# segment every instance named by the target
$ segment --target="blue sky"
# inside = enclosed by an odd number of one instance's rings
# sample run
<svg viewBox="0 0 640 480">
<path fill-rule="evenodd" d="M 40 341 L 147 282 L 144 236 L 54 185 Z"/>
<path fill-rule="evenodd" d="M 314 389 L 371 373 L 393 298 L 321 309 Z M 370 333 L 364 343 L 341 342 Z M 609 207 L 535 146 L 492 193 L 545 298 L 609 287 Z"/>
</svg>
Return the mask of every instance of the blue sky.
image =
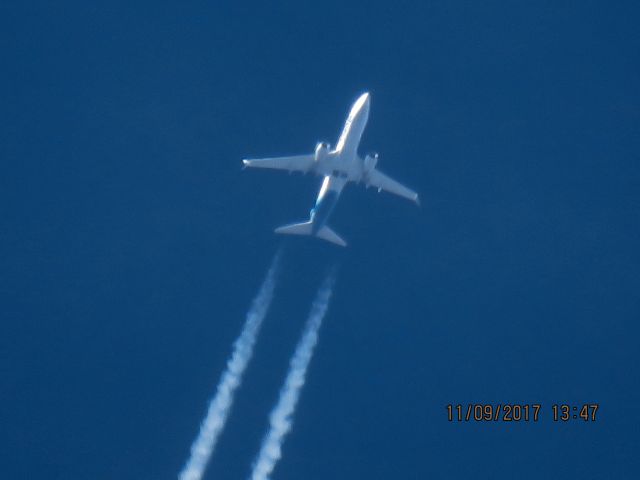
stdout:
<svg viewBox="0 0 640 480">
<path fill-rule="evenodd" d="M 1 94 L 0 257 L 1 445 L 5 475 L 20 478 L 176 478 L 247 310 L 275 251 L 284 246 L 283 270 L 275 300 L 229 422 L 208 471 L 207 478 L 246 478 L 310 304 L 328 264 L 342 267 L 290 437 L 273 478 L 638 478 L 638 383 L 640 188 L 639 7 L 635 2 L 454 2 L 324 2 L 320 4 L 231 2 L 6 2 L 0 9 Z M 320 179 L 241 169 L 241 158 L 311 152 L 319 140 L 335 143 L 351 102 L 365 90 L 373 95 L 361 152 L 380 152 L 379 168 L 420 192 L 423 207 L 352 185 L 344 193 L 329 223 L 351 244 L 344 252 L 313 241 L 274 237 L 273 227 L 308 217 Z M 447 403 L 542 403 L 544 416 L 538 423 L 451 423 L 446 420 Z M 552 422 L 552 403 L 600 403 L 596 423 Z"/>
</svg>

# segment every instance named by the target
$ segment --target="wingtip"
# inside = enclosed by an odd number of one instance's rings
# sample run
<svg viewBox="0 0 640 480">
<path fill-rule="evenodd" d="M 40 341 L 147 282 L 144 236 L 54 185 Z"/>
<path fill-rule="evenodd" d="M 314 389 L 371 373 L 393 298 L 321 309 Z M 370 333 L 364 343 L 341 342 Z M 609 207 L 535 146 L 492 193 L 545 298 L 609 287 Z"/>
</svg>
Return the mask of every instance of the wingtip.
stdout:
<svg viewBox="0 0 640 480">
<path fill-rule="evenodd" d="M 418 195 L 416 195 L 414 199 L 414 201 L 418 207 L 421 207 L 421 204 L 420 199 Z"/>
</svg>

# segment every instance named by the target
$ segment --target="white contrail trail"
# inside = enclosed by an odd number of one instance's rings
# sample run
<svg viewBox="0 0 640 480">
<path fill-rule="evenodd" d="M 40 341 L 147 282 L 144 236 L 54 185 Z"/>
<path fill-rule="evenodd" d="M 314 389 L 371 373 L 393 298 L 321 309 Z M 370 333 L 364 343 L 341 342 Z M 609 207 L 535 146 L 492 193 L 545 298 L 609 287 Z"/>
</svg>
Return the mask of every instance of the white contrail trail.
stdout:
<svg viewBox="0 0 640 480">
<path fill-rule="evenodd" d="M 218 384 L 215 395 L 210 402 L 207 414 L 201 425 L 199 434 L 192 445 L 189 458 L 179 475 L 180 480 L 201 480 L 218 438 L 225 424 L 232 406 L 234 393 L 242 381 L 243 374 L 252 356 L 256 339 L 273 297 L 275 282 L 280 260 L 280 251 L 274 258 L 264 281 L 248 312 L 241 334 L 235 341 L 232 354 Z"/>
<path fill-rule="evenodd" d="M 279 400 L 270 415 L 270 428 L 264 439 L 250 478 L 254 480 L 267 480 L 281 456 L 281 448 L 285 435 L 290 431 L 292 424 L 292 417 L 302 388 L 305 382 L 306 371 L 318 339 L 318 332 L 329 304 L 335 277 L 335 268 L 328 275 L 320 288 L 314 301 L 302 336 L 293 355 L 285 382 L 280 392 Z"/>
</svg>

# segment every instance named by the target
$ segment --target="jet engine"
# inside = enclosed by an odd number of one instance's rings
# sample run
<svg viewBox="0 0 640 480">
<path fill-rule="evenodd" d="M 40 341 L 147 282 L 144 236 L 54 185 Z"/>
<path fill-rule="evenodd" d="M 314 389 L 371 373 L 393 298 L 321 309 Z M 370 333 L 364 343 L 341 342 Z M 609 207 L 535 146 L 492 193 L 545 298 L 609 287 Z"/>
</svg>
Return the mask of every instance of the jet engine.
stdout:
<svg viewBox="0 0 640 480">
<path fill-rule="evenodd" d="M 367 173 L 373 170 L 376 166 L 379 157 L 377 153 L 373 153 L 367 155 L 364 160 L 364 169 L 365 173 Z"/>
<path fill-rule="evenodd" d="M 319 162 L 323 160 L 327 157 L 330 150 L 330 144 L 325 142 L 320 142 L 316 144 L 315 153 L 315 162 Z"/>
</svg>

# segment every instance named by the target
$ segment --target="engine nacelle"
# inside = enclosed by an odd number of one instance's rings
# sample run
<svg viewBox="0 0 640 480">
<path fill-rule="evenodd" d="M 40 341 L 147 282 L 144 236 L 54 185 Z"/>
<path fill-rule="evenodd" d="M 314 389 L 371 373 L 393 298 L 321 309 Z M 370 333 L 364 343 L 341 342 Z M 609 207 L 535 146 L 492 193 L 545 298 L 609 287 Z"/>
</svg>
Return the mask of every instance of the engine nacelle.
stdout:
<svg viewBox="0 0 640 480">
<path fill-rule="evenodd" d="M 377 153 L 373 153 L 367 155 L 364 160 L 364 169 L 365 173 L 367 173 L 371 171 L 376 167 L 378 160 L 379 157 Z"/>
<path fill-rule="evenodd" d="M 315 162 L 319 162 L 323 160 L 328 156 L 330 149 L 330 144 L 325 142 L 320 142 L 316 145 L 315 152 Z"/>
</svg>

